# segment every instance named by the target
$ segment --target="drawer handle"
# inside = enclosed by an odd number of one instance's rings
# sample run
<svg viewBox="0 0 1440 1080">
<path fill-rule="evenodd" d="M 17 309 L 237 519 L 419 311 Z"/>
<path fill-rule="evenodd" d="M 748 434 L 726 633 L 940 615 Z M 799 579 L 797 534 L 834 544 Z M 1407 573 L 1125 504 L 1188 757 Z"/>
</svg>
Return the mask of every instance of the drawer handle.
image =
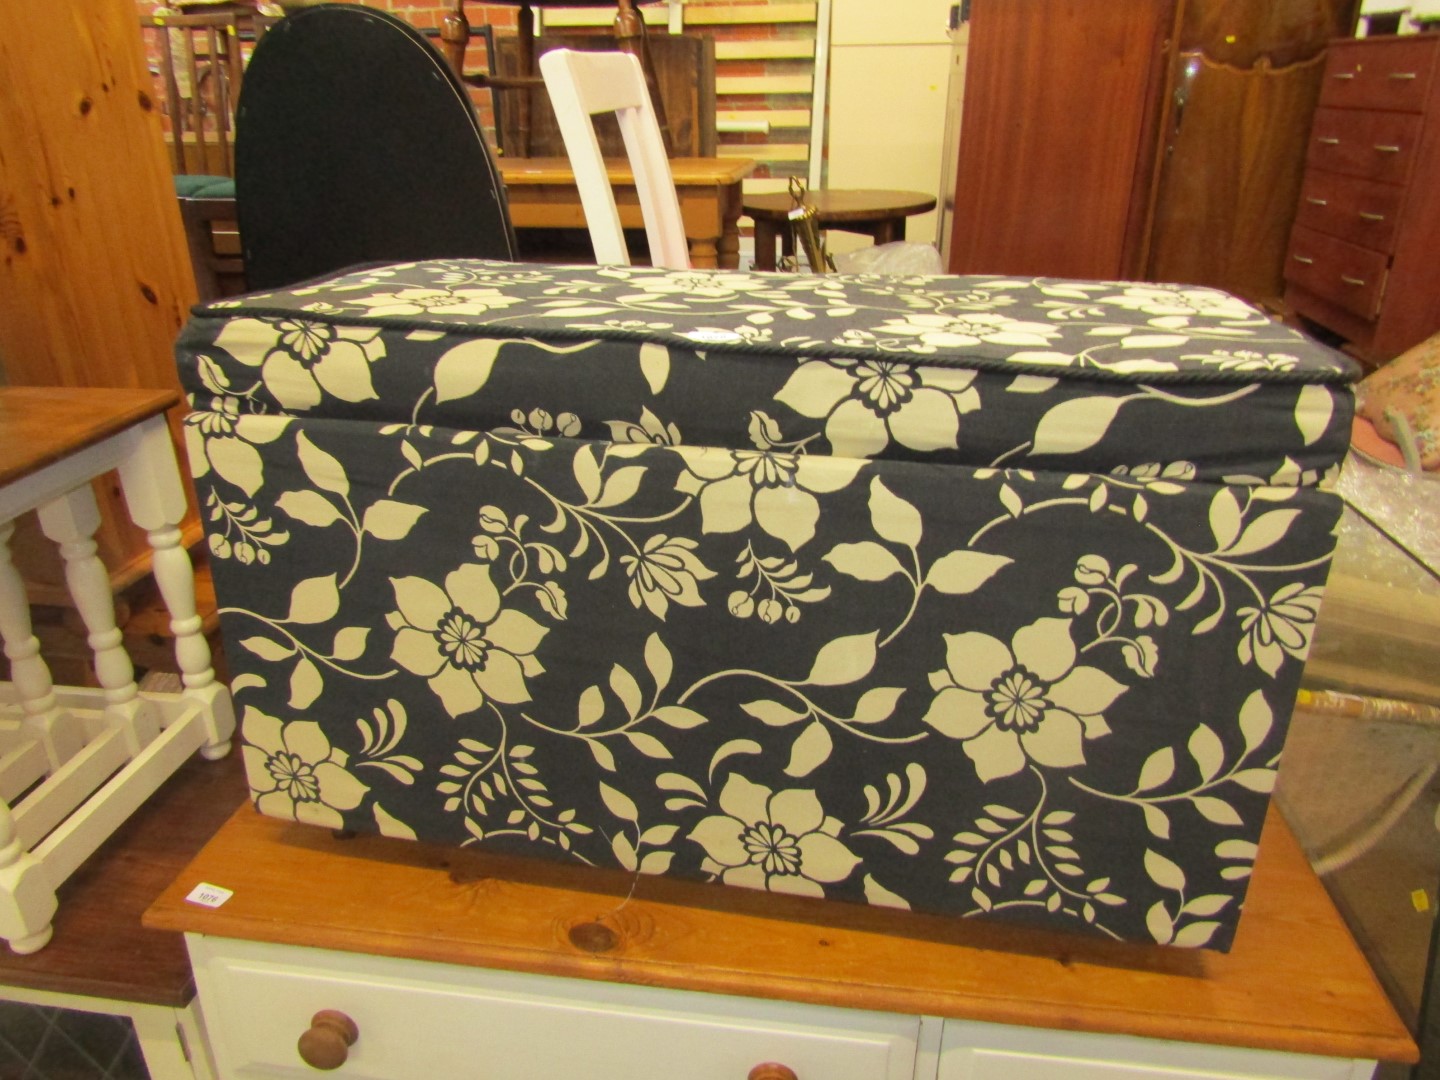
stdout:
<svg viewBox="0 0 1440 1080">
<path fill-rule="evenodd" d="M 1346 275 L 1341 275 L 1341 281 L 1352 286 L 1362 286 L 1366 285 L 1365 280 Z"/>
<path fill-rule="evenodd" d="M 1307 197 L 1306 202 L 1317 207 L 1323 207 L 1328 205 L 1328 200 L 1314 197 Z"/>
<path fill-rule="evenodd" d="M 1387 153 L 1399 153 L 1402 149 L 1399 145 L 1387 144 L 1377 144 L 1373 147 L 1376 152 Z"/>
<path fill-rule="evenodd" d="M 346 1063 L 349 1048 L 359 1039 L 358 1026 L 345 1014 L 336 1010 L 321 1010 L 312 1016 L 311 1025 L 299 1038 L 297 1048 L 300 1057 L 307 1065 L 318 1070 L 334 1070 Z"/>
<path fill-rule="evenodd" d="M 1359 211 L 1358 216 L 1363 220 L 1369 222 L 1383 222 L 1385 219 L 1385 215 L 1372 212 Z"/>
<path fill-rule="evenodd" d="M 1395 80 L 1415 80 L 1418 74 L 1414 72 L 1393 72 L 1388 74 L 1388 78 Z"/>
<path fill-rule="evenodd" d="M 1351 72 L 1345 72 L 1341 73 L 1334 73 L 1331 78 L 1342 80 L 1353 80 L 1355 77 L 1355 73 Z"/>
<path fill-rule="evenodd" d="M 766 1062 L 754 1066 L 747 1075 L 747 1080 L 797 1080 L 797 1074 L 790 1067 L 774 1062 Z"/>
<path fill-rule="evenodd" d="M 1296 261 L 1305 265 L 1311 265 L 1315 262 L 1314 258 L 1305 256 L 1298 254 L 1296 254 L 1291 257 Z"/>
<path fill-rule="evenodd" d="M 1338 146 L 1341 140 L 1337 137 L 1329 136 L 1322 136 L 1317 137 L 1317 141 L 1323 145 L 1330 146 Z"/>
</svg>

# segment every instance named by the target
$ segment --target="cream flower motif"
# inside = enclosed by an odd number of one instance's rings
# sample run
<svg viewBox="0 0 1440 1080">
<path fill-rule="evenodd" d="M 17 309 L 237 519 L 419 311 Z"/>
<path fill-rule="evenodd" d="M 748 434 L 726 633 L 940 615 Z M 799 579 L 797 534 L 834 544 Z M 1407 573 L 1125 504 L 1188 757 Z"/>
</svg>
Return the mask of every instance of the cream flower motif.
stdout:
<svg viewBox="0 0 1440 1080">
<path fill-rule="evenodd" d="M 232 396 L 211 398 L 185 417 L 186 447 L 193 477 L 198 480 L 213 470 L 220 477 L 253 497 L 264 483 L 262 457 L 255 447 L 273 442 L 281 436 L 290 422 L 290 417 L 267 415 L 240 415 L 239 399 Z"/>
<path fill-rule="evenodd" d="M 968 347 L 983 343 L 1017 346 L 1041 346 L 1060 336 L 1060 331 L 1047 324 L 1012 319 L 1000 314 L 975 312 L 966 314 L 948 315 L 932 313 L 914 313 L 883 324 L 874 331 L 880 336 L 890 335 L 913 336 L 919 340 L 909 351 L 933 352 L 939 349 Z"/>
<path fill-rule="evenodd" d="M 688 471 L 675 482 L 678 492 L 699 496 L 703 532 L 724 533 L 740 531 L 754 522 L 766 533 L 785 542 L 794 551 L 813 538 L 821 509 L 815 495 L 833 493 L 848 485 L 864 465 L 860 460 L 788 453 L 777 450 L 732 450 L 708 447 L 696 450 L 681 448 Z"/>
<path fill-rule="evenodd" d="M 1277 673 L 1287 654 L 1302 662 L 1309 653 L 1322 596 L 1322 588 L 1292 583 L 1281 588 L 1261 607 L 1240 607 L 1237 611 L 1244 634 L 1238 646 L 1238 657 L 1246 665 L 1252 660 L 1271 677 Z"/>
<path fill-rule="evenodd" d="M 243 753 L 248 781 L 258 809 L 264 814 L 335 828 L 344 827 L 342 812 L 357 808 L 369 788 L 346 770 L 348 756 L 332 746 L 318 723 L 311 721 L 294 721 L 287 724 L 252 707 L 247 707 L 242 721 Z"/>
<path fill-rule="evenodd" d="M 846 457 L 872 457 L 884 451 L 892 440 L 916 452 L 956 448 L 961 415 L 981 408 L 979 393 L 971 387 L 977 375 L 974 370 L 917 365 L 887 360 L 814 360 L 801 363 L 774 398 L 807 418 L 826 418 L 825 433 L 835 455 Z"/>
<path fill-rule="evenodd" d="M 1084 764 L 1083 740 L 1104 735 L 1110 730 L 1102 714 L 1126 688 L 1099 669 L 1075 665 L 1077 653 L 1071 635 L 1071 619 L 1042 618 L 1016 632 L 1010 646 L 978 631 L 946 636 L 946 669 L 930 674 L 931 687 L 938 692 L 923 720 L 943 735 L 963 740 L 962 747 L 984 783 L 1020 772 L 1029 760 L 1056 769 Z"/>
<path fill-rule="evenodd" d="M 629 600 L 637 608 L 643 606 L 660 619 L 665 619 L 670 602 L 689 607 L 703 607 L 697 583 L 717 576 L 693 554 L 698 542 L 684 537 L 668 537 L 659 533 L 646 541 L 640 553 L 622 556 L 619 561 L 630 579 L 628 589 Z"/>
<path fill-rule="evenodd" d="M 649 408 L 642 406 L 639 422 L 623 420 L 604 421 L 610 430 L 612 442 L 649 446 L 675 446 L 683 442 L 678 428 L 674 423 L 663 423 Z"/>
<path fill-rule="evenodd" d="M 459 266 L 451 270 L 445 270 L 441 263 L 441 272 L 434 274 L 434 280 L 438 284 L 452 287 L 464 283 L 481 283 L 488 286 L 523 285 L 533 285 L 547 283 L 554 280 L 554 275 L 543 271 L 515 270 L 507 264 L 499 264 L 495 269 L 474 265 Z"/>
<path fill-rule="evenodd" d="M 379 327 L 350 327 L 293 317 L 278 319 L 237 319 L 228 321 L 214 343 L 248 366 L 259 366 L 265 387 L 285 410 L 304 411 L 318 405 L 326 393 L 347 403 L 376 399 L 369 366 L 386 354 Z"/>
<path fill-rule="evenodd" d="M 480 315 L 521 302 L 519 298 L 505 295 L 494 287 L 472 287 L 448 289 L 413 287 L 387 293 L 377 293 L 365 297 L 349 298 L 346 302 L 369 309 L 364 314 L 379 317 L 386 317 L 423 314 Z"/>
<path fill-rule="evenodd" d="M 1248 371 L 1252 370 L 1275 371 L 1287 371 L 1298 367 L 1300 362 L 1298 357 L 1289 353 L 1263 353 L 1252 350 L 1216 350 L 1211 353 L 1196 356 L 1203 364 L 1225 370 Z"/>
<path fill-rule="evenodd" d="M 824 896 L 824 885 L 843 881 L 860 861 L 837 837 L 842 823 L 826 817 L 815 791 L 806 789 L 773 790 L 731 773 L 718 799 L 721 814 L 704 817 L 689 834 L 689 839 L 700 844 L 708 855 L 701 868 L 718 875 L 725 884 L 818 898 Z"/>
<path fill-rule="evenodd" d="M 466 564 L 446 576 L 444 588 L 420 577 L 390 578 L 398 610 L 387 614 L 387 623 L 396 633 L 391 658 L 410 673 L 426 678 L 452 718 L 478 709 L 489 699 L 510 705 L 531 700 L 525 679 L 543 673 L 544 668 L 533 654 L 548 630 L 524 613 L 502 608 L 500 595 L 491 579 L 488 565 Z"/>
<path fill-rule="evenodd" d="M 633 277 L 626 283 L 643 291 L 638 295 L 620 297 L 621 302 L 647 299 L 646 294 L 683 295 L 690 300 L 724 300 L 738 295 L 776 291 L 777 281 L 750 274 L 723 271 L 684 270 L 661 274 L 644 274 Z"/>
<path fill-rule="evenodd" d="M 1247 322 L 1265 322 L 1264 317 L 1248 304 L 1237 298 L 1213 289 L 1176 287 L 1172 288 L 1150 285 L 1127 286 L 1120 293 L 1103 297 L 1100 302 L 1152 316 L 1148 324 L 1175 330 L 1191 325 L 1194 318 Z"/>
</svg>

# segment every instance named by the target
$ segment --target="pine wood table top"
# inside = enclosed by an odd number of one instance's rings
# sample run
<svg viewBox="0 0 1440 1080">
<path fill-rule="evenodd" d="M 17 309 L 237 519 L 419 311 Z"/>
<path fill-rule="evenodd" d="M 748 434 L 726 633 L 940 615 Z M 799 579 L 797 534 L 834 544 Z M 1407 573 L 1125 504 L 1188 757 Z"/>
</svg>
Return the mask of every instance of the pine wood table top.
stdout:
<svg viewBox="0 0 1440 1080">
<path fill-rule="evenodd" d="M 101 441 L 180 402 L 178 390 L 23 387 L 0 387 L 0 484 L 6 484 L 33 473 L 63 457 Z"/>
<path fill-rule="evenodd" d="M 264 818 L 243 806 L 145 914 L 146 926 L 201 934 L 448 963 L 885 1011 L 1249 1047 L 1348 1058 L 1415 1061 L 1416 1049 L 1281 817 L 1272 809 L 1239 935 L 1229 955 L 1121 944 L 1068 935 L 648 877 L 369 836 L 341 839 L 322 829 Z M 185 895 L 201 881 L 234 890 L 234 896 L 217 910 L 186 903 Z"/>
<path fill-rule="evenodd" d="M 746 158 L 676 158 L 669 160 L 676 187 L 738 184 L 755 169 L 756 161 Z M 539 186 L 557 184 L 574 185 L 574 173 L 568 158 L 501 158 L 498 162 L 503 179 L 507 187 Z M 617 160 L 606 162 L 607 175 L 613 184 L 633 184 L 634 176 L 628 161 Z"/>
<path fill-rule="evenodd" d="M 0 947 L 0 999 L 6 986 L 181 1008 L 194 997 L 194 984 L 183 940 L 178 934 L 141 926 L 141 915 L 246 797 L 247 791 L 238 750 L 219 762 L 190 759 L 61 886 L 52 942 L 34 954 L 20 956 Z"/>
</svg>

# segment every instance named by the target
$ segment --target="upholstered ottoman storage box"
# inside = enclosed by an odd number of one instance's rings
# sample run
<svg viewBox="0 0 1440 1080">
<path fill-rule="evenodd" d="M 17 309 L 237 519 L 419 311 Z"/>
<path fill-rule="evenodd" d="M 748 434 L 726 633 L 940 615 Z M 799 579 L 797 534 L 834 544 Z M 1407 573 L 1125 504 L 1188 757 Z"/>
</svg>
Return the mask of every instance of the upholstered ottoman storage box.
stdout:
<svg viewBox="0 0 1440 1080">
<path fill-rule="evenodd" d="M 1010 279 L 789 276 L 454 261 L 390 266 L 198 308 L 177 349 L 192 404 L 188 433 L 253 793 L 260 812 L 324 825 L 795 894 L 1072 929 L 1125 939 L 1224 949 L 1233 936 L 1328 565 L 1340 504 L 1320 483 L 1343 455 L 1351 422 L 1350 363 L 1220 292 L 1159 285 Z"/>
</svg>

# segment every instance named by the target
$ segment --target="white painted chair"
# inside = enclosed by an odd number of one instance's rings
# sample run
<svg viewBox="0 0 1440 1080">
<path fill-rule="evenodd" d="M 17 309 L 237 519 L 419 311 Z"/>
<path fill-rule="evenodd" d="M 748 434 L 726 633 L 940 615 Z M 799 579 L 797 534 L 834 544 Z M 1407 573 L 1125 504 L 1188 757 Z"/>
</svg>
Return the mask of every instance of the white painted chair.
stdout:
<svg viewBox="0 0 1440 1080">
<path fill-rule="evenodd" d="M 688 249 L 673 178 L 640 64 L 631 54 L 617 52 L 586 52 L 558 49 L 542 54 L 539 64 L 562 134 L 599 265 L 630 265 L 630 260 L 614 195 L 593 126 L 594 114 L 613 112 L 617 118 L 631 166 L 648 239 L 652 265 L 675 269 L 690 268 Z"/>
<path fill-rule="evenodd" d="M 196 607 L 192 564 L 181 541 L 186 499 L 164 411 L 179 399 L 173 391 L 0 388 L 0 634 L 10 669 L 8 682 L 0 682 L 0 935 L 15 953 L 32 953 L 49 942 L 59 886 L 195 751 L 212 760 L 228 753 L 234 722 L 229 690 L 217 680 Z M 170 614 L 181 687 L 177 693 L 141 690 L 116 621 L 108 572 L 97 555 L 95 534 L 101 520 L 91 481 L 116 469 L 131 519 L 147 533 L 152 552 L 152 573 Z M 36 509 L 43 534 L 60 547 L 69 592 L 86 627 L 99 688 L 55 686 L 33 630 L 26 588 L 8 549 L 17 516 Z"/>
</svg>

